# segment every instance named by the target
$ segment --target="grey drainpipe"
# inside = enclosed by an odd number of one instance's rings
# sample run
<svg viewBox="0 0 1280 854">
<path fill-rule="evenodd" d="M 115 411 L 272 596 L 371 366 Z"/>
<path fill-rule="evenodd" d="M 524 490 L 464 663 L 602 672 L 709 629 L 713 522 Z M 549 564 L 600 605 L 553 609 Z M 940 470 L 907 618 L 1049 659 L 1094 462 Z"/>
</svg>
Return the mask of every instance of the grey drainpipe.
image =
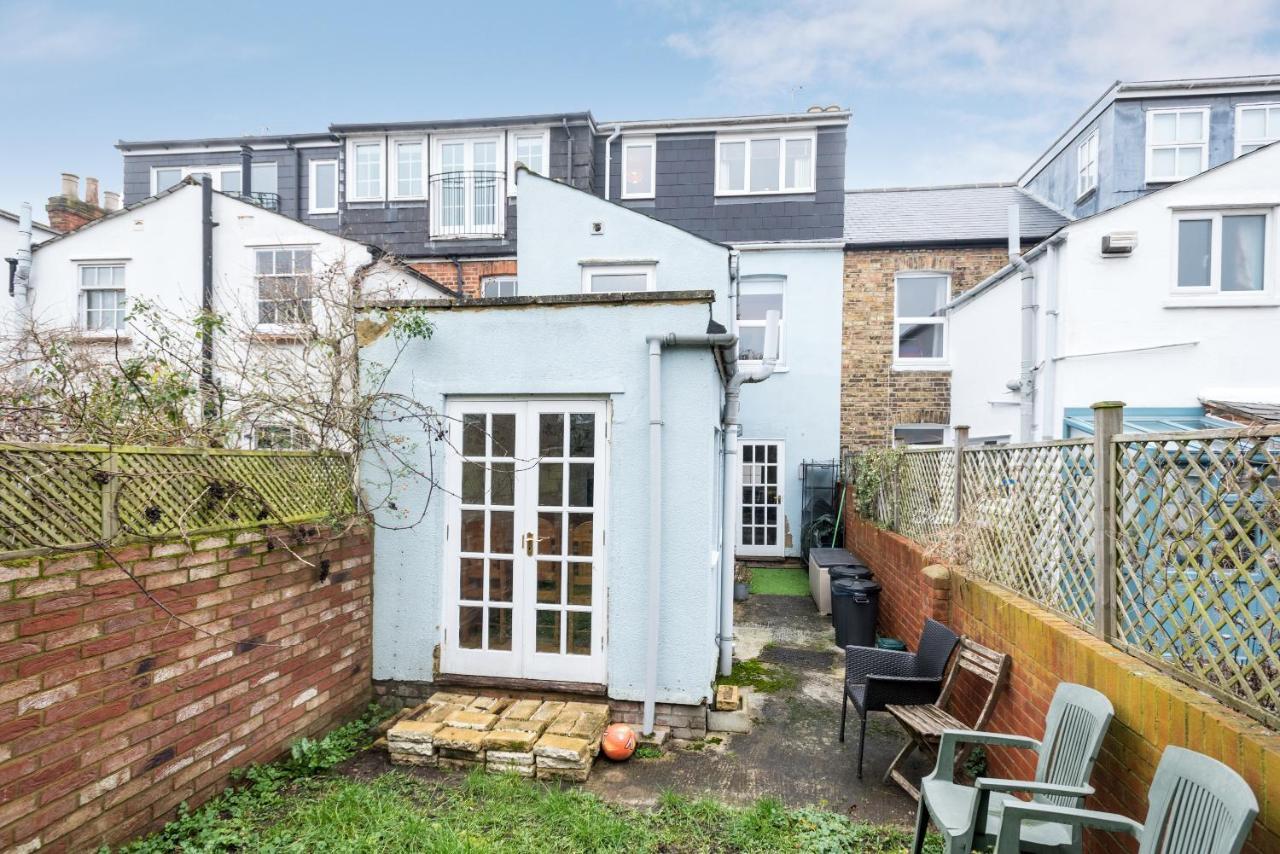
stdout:
<svg viewBox="0 0 1280 854">
<path fill-rule="evenodd" d="M 568 124 L 567 117 L 562 116 L 562 125 L 567 137 L 567 166 L 566 179 L 569 186 L 574 186 L 573 177 L 573 138 Z M 547 153 L 549 163 L 550 152 Z"/>
<path fill-rule="evenodd" d="M 647 336 L 649 359 L 649 523 L 645 678 L 642 733 L 651 734 L 654 728 L 658 673 L 658 616 L 660 611 L 662 552 L 662 408 L 661 377 L 663 348 L 676 347 L 715 347 L 722 351 L 726 375 L 726 397 L 723 417 L 725 446 L 724 453 L 726 502 L 731 499 L 735 483 L 730 465 L 735 456 L 739 388 L 745 382 L 760 382 L 772 374 L 776 363 L 779 314 L 771 310 L 766 316 L 765 360 L 760 368 L 749 372 L 738 372 L 736 358 L 737 336 L 731 333 L 691 335 L 664 334 Z M 732 615 L 733 557 L 732 550 L 734 515 L 730 508 L 737 505 L 731 502 L 722 507 L 722 536 L 727 537 L 721 548 L 721 579 L 722 605 L 720 642 L 722 670 L 725 653 L 732 656 Z M 728 590 L 728 618 L 723 614 L 724 592 Z"/>
<path fill-rule="evenodd" d="M 462 263 L 458 257 L 454 256 L 452 260 L 455 266 L 456 282 L 456 291 L 459 298 L 465 297 L 463 271 Z"/>
<path fill-rule="evenodd" d="M 610 199 L 611 191 L 611 171 L 612 149 L 613 142 L 620 136 L 621 132 L 620 126 L 614 124 L 612 133 L 606 140 L 605 174 L 604 187 L 604 198 L 606 201 Z"/>
<path fill-rule="evenodd" d="M 216 415 L 214 396 L 214 373 L 213 364 L 214 354 L 213 325 L 209 321 L 213 314 L 213 229 L 215 225 L 212 214 L 213 191 L 210 177 L 206 175 L 201 180 L 202 198 L 201 202 L 202 280 L 202 311 L 206 320 L 202 331 L 201 348 L 201 384 L 204 420 L 211 421 Z"/>
<path fill-rule="evenodd" d="M 290 142 L 287 146 L 292 150 L 294 155 L 293 162 L 293 175 L 294 179 L 293 183 L 295 196 L 295 203 L 294 207 L 296 219 L 301 220 L 303 215 L 302 186 L 301 176 L 302 172 L 302 152 L 294 143 Z"/>
<path fill-rule="evenodd" d="M 1010 262 L 1021 273 L 1021 360 L 1019 380 L 1009 385 L 1020 393 L 1020 442 L 1034 442 L 1035 414 L 1035 343 L 1037 306 L 1036 301 L 1036 280 L 1033 268 L 1021 255 L 1020 236 L 1019 206 L 1015 203 L 1009 205 L 1008 214 L 1009 242 L 1008 251 Z"/>
<path fill-rule="evenodd" d="M 252 199 L 252 174 L 253 152 L 252 148 L 247 144 L 241 144 L 241 167 L 242 171 L 241 180 L 241 195 L 248 199 Z"/>
<path fill-rule="evenodd" d="M 20 208 L 18 228 L 18 247 L 15 253 L 13 269 L 12 294 L 16 304 L 16 314 L 18 343 L 19 371 L 24 373 L 27 368 L 27 334 L 32 322 L 31 275 L 32 263 L 32 209 L 30 203 L 23 202 Z"/>
</svg>

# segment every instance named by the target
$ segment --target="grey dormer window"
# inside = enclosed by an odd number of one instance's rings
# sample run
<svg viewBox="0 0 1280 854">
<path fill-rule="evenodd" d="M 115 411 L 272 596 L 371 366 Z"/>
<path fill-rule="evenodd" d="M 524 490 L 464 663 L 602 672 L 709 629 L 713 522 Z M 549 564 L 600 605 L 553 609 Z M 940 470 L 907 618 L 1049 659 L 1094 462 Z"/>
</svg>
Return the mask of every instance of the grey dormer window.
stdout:
<svg viewBox="0 0 1280 854">
<path fill-rule="evenodd" d="M 1208 166 L 1209 109 L 1205 106 L 1192 108 L 1152 110 L 1147 111 L 1147 142 L 1146 179 L 1148 183 L 1174 182 L 1191 177 L 1205 170 Z"/>
<path fill-rule="evenodd" d="M 1077 169 L 1078 173 L 1077 188 L 1077 199 L 1082 198 L 1098 186 L 1099 133 L 1096 129 L 1077 147 Z"/>
<path fill-rule="evenodd" d="M 716 194 L 722 196 L 812 192 L 815 188 L 814 153 L 817 136 L 813 133 L 775 133 L 745 135 L 722 135 L 717 137 L 716 178 Z"/>
<path fill-rule="evenodd" d="M 1236 156 L 1248 153 L 1280 139 L 1280 104 L 1251 104 L 1237 106 L 1235 131 L 1236 147 Z"/>
</svg>

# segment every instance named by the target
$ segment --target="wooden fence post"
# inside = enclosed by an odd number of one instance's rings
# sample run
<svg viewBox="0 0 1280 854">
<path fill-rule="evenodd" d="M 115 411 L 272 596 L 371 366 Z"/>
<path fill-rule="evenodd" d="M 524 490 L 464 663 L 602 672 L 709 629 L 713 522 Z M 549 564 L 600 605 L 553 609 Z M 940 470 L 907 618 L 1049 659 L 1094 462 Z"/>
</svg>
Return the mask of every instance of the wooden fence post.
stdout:
<svg viewBox="0 0 1280 854">
<path fill-rule="evenodd" d="M 105 478 L 102 483 L 101 496 L 101 535 L 104 543 L 110 543 L 119 532 L 118 499 L 120 489 L 119 470 L 119 458 L 116 452 L 108 451 L 104 458 L 101 469 Z"/>
<path fill-rule="evenodd" d="M 1094 423 L 1094 551 L 1095 555 L 1094 602 L 1094 633 L 1104 641 L 1115 637 L 1116 561 L 1115 536 L 1116 517 L 1115 500 L 1115 445 L 1112 438 L 1123 431 L 1124 403 L 1115 401 L 1093 403 Z"/>
<path fill-rule="evenodd" d="M 961 523 L 963 510 L 963 484 L 962 451 L 967 444 L 970 429 L 969 425 L 958 425 L 953 428 L 954 440 L 954 520 L 957 525 Z"/>
</svg>

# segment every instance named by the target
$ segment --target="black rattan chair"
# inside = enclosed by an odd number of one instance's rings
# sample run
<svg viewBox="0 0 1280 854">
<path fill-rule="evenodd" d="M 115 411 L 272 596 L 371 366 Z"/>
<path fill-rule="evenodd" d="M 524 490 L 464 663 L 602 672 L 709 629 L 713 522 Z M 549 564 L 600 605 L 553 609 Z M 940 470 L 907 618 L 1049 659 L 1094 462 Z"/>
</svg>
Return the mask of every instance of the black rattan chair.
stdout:
<svg viewBox="0 0 1280 854">
<path fill-rule="evenodd" d="M 848 705 L 851 700 L 861 720 L 858 747 L 858 778 L 862 779 L 862 764 L 867 715 L 871 711 L 882 711 L 890 704 L 916 705 L 934 703 L 939 696 L 946 665 L 960 637 L 944 625 L 933 620 L 927 620 L 915 653 L 860 646 L 846 646 L 846 669 L 839 741 L 844 742 Z"/>
</svg>

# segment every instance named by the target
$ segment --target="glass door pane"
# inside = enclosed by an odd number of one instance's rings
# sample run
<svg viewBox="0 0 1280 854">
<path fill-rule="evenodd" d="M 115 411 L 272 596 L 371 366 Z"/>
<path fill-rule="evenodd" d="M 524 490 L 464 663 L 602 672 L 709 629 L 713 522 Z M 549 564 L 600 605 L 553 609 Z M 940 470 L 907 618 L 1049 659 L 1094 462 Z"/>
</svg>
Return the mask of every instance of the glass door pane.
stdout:
<svg viewBox="0 0 1280 854">
<path fill-rule="evenodd" d="M 492 227 L 496 222 L 497 188 L 497 141 L 472 141 L 472 153 L 474 176 L 473 218 L 475 227 Z"/>
<path fill-rule="evenodd" d="M 442 226 L 459 227 L 464 224 L 466 207 L 465 200 L 465 156 L 466 144 L 462 142 L 442 143 L 440 151 L 441 157 L 440 170 L 442 174 L 440 181 L 441 200 L 439 204 Z"/>
<path fill-rule="evenodd" d="M 461 416 L 461 474 L 459 492 L 459 544 L 457 573 L 458 647 L 466 650 L 513 651 L 513 610 L 516 604 L 515 578 L 516 532 L 516 469 L 517 415 L 509 412 L 464 412 Z"/>
<path fill-rule="evenodd" d="M 781 536 L 780 532 L 782 495 L 781 478 L 782 473 L 780 444 L 776 442 L 742 442 L 739 449 L 741 458 L 740 479 L 740 496 L 739 545 L 751 554 L 781 554 Z"/>
</svg>

